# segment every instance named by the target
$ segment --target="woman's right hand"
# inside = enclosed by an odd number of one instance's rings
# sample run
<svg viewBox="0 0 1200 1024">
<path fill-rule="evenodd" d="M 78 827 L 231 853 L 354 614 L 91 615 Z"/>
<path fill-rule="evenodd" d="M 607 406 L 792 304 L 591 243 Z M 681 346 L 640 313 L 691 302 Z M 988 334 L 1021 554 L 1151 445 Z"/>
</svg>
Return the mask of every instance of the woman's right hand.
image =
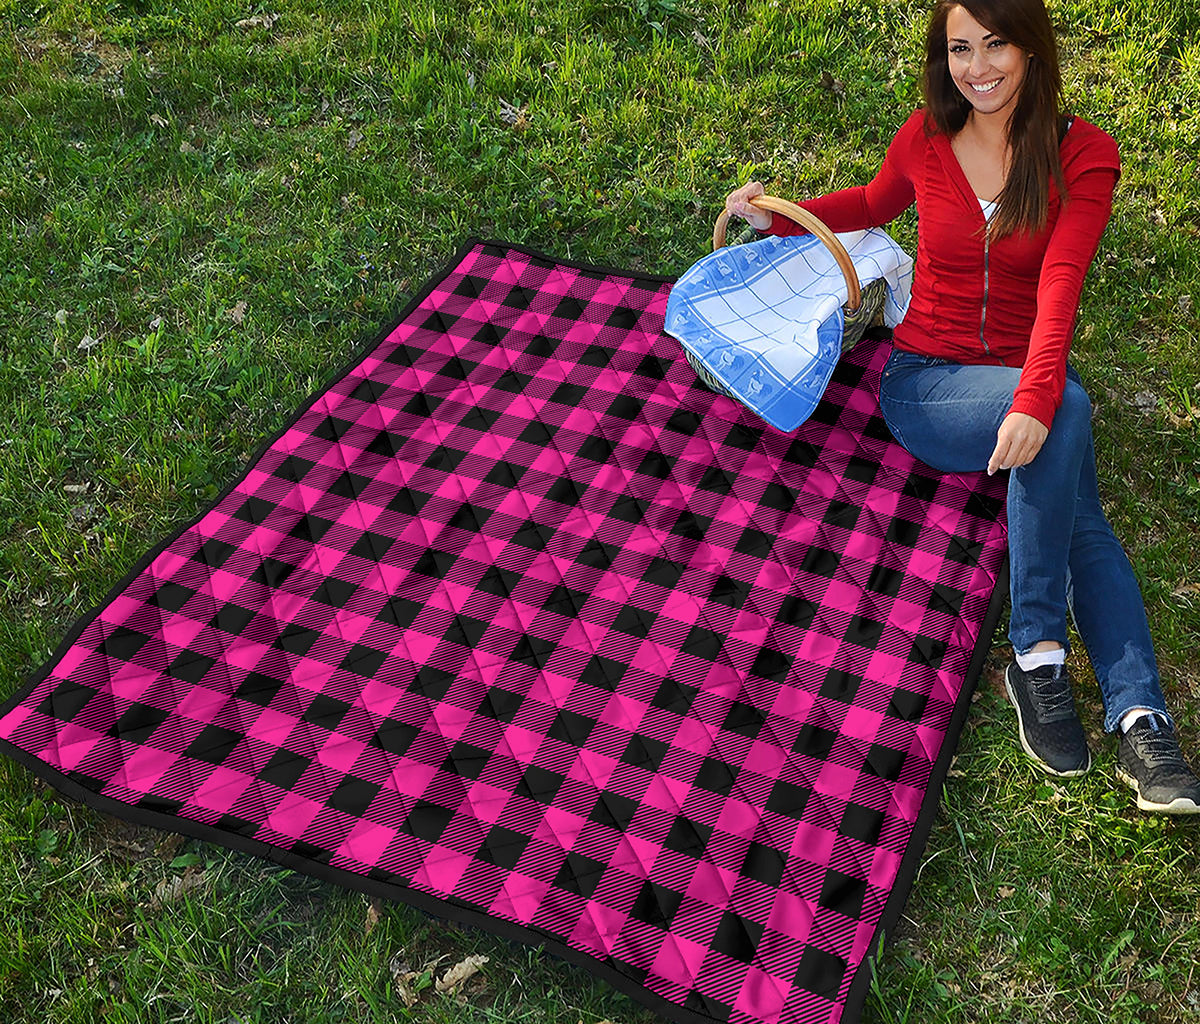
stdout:
<svg viewBox="0 0 1200 1024">
<path fill-rule="evenodd" d="M 734 191 L 726 198 L 725 209 L 732 216 L 741 217 L 757 230 L 764 231 L 769 229 L 774 218 L 771 211 L 762 210 L 750 204 L 749 199 L 765 194 L 763 185 L 757 181 L 750 181 Z"/>
</svg>

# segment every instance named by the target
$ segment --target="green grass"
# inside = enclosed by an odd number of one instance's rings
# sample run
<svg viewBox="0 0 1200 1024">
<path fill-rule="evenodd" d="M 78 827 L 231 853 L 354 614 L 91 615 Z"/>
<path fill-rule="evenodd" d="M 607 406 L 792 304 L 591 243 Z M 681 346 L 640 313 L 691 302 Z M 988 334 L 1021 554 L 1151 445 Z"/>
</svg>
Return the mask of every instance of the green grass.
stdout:
<svg viewBox="0 0 1200 1024">
<path fill-rule="evenodd" d="M 722 195 L 752 174 L 796 198 L 868 180 L 894 130 L 918 101 L 917 64 L 926 6 L 906 0 L 678 0 L 393 0 L 241 6 L 226 0 L 0 0 L 0 672 L 0 694 L 12 692 L 155 539 L 202 508 L 313 389 L 471 234 L 521 241 L 560 256 L 676 274 L 701 255 Z M 651 1015 L 582 971 L 542 955 L 390 905 L 370 928 L 367 900 L 239 854 L 123 825 L 65 801 L 9 761 L 0 762 L 0 1019 L 17 1022 L 168 1021 L 652 1021 Z M 1187 1022 L 1200 1020 L 1200 830 L 1139 815 L 1112 778 L 1113 742 L 1095 733 L 1099 770 L 1070 785 L 1049 784 L 1023 761 L 996 679 L 1006 651 L 998 645 L 988 665 L 901 928 L 884 954 L 864 1019 L 875 1022 Z M 1200 291 L 1200 51 L 1196 3 L 1061 0 L 1053 5 L 1073 109 L 1118 137 L 1125 165 L 1112 223 L 1085 292 L 1074 356 L 1094 396 L 1099 466 L 1109 510 L 1143 584 L 1168 694 L 1188 750 L 1200 752 Z M 389 964 L 420 972 L 479 951 L 491 960 L 459 999 L 424 991 L 416 1008 L 404 1007 Z M 1088 724 L 1099 722 L 1099 699 L 1078 659 Z M 237 28 L 236 21 L 260 12 L 280 15 L 271 27 Z M 910 212 L 893 231 L 910 248 L 916 224 Z"/>
</svg>

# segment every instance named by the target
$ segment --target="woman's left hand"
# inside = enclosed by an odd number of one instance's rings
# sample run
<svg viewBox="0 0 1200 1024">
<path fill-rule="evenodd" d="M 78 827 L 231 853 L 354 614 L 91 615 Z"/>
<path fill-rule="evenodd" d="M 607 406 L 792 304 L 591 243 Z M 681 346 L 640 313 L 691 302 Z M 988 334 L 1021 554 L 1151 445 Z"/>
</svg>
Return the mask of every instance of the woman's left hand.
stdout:
<svg viewBox="0 0 1200 1024">
<path fill-rule="evenodd" d="M 1010 469 L 1028 464 L 1036 457 L 1049 433 L 1048 428 L 1036 418 L 1025 413 L 1013 412 L 1006 416 L 998 431 L 996 446 L 988 462 L 987 473 L 992 476 L 998 469 Z"/>
</svg>

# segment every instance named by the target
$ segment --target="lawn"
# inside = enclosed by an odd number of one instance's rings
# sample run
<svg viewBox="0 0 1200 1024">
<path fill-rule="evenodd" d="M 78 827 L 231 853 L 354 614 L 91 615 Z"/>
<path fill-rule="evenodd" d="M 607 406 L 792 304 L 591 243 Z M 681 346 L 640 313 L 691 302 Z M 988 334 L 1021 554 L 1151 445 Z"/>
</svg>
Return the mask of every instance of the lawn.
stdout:
<svg viewBox="0 0 1200 1024">
<path fill-rule="evenodd" d="M 918 61 L 927 4 L 900 0 L 335 0 L 250 7 L 228 0 L 0 0 L 0 423 L 0 696 L 11 693 L 155 540 L 202 509 L 313 390 L 471 235 L 522 242 L 561 257 L 677 275 L 702 254 L 723 194 L 751 175 L 793 199 L 870 179 L 894 130 L 919 101 Z M 655 1017 L 581 971 L 541 954 L 341 890 L 236 853 L 117 822 L 62 799 L 8 760 L 0 761 L 0 1020 L 66 1022 L 654 1021 Z M 1099 698 L 1082 654 L 1075 655 L 1082 709 L 1101 763 L 1086 779 L 1057 785 L 1034 772 L 1016 746 L 1014 716 L 997 685 L 1008 651 L 998 633 L 901 927 L 882 956 L 865 1022 L 1200 1022 L 1200 826 L 1142 816 L 1112 776 L 1115 742 L 1099 733 Z M 1116 136 L 1125 162 L 1112 220 L 1084 293 L 1073 357 L 1093 396 L 1102 493 L 1144 588 L 1166 690 L 1186 748 L 1200 759 L 1200 523 L 1200 16 L 1196 0 L 1057 0 L 1053 5 L 1071 110 Z M 435 993 L 430 980 L 471 953 L 490 960 L 455 996 Z M 892 231 L 912 251 L 916 221 L 910 211 Z"/>
</svg>

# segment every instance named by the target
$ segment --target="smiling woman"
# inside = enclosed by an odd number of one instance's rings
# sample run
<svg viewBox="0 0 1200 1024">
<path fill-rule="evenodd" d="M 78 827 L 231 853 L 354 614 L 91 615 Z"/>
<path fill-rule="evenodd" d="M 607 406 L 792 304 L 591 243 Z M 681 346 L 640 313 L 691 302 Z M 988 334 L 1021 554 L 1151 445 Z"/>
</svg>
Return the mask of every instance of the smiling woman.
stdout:
<svg viewBox="0 0 1200 1024">
<path fill-rule="evenodd" d="M 1134 573 L 1099 504 L 1089 398 L 1068 359 L 1083 282 L 1108 222 L 1121 165 L 1115 142 L 1106 132 L 1064 111 L 1055 35 L 1042 0 L 940 0 L 927 28 L 923 85 L 925 107 L 908 118 L 890 145 L 881 170 L 871 182 L 799 204 L 838 233 L 885 225 L 916 202 L 919 245 L 910 307 L 894 334 L 895 349 L 883 373 L 879 402 L 890 430 L 913 455 L 944 472 L 1007 471 L 1011 612 L 1009 633 L 1016 655 L 1006 674 L 1006 689 L 1017 713 L 1021 747 L 1049 775 L 1082 776 L 1093 760 L 1075 705 L 1066 665 L 1068 612 L 1072 613 L 1100 684 L 1107 731 L 1120 731 L 1117 776 L 1136 791 L 1140 809 L 1173 814 L 1200 814 L 1200 781 L 1182 756 L 1165 703 L 1142 599 Z M 762 184 L 752 181 L 729 195 L 726 209 L 777 235 L 804 233 L 799 225 L 752 206 Z"/>
<path fill-rule="evenodd" d="M 993 238 L 1024 228 L 1044 229 L 1049 205 L 1049 183 L 1052 178 L 1059 194 L 1066 192 L 1059 151 L 1068 120 L 1061 108 L 1062 90 L 1055 37 L 1041 0 L 1011 0 L 1005 3 L 978 4 L 941 3 L 935 11 L 926 33 L 924 89 L 929 112 L 948 133 L 956 156 L 978 197 L 999 202 L 994 217 L 988 221 Z"/>
</svg>

